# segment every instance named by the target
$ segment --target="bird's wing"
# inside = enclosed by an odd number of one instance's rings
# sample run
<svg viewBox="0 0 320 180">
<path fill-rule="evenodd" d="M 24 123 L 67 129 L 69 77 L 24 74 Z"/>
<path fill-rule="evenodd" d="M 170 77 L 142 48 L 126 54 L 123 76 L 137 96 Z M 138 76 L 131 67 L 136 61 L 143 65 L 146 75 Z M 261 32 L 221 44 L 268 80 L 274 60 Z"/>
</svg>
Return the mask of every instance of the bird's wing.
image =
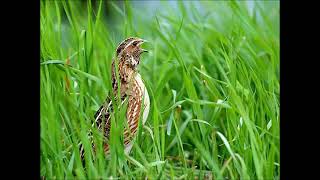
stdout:
<svg viewBox="0 0 320 180">
<path fill-rule="evenodd" d="M 95 120 L 94 121 L 92 125 L 93 127 L 95 123 L 97 127 L 100 131 L 102 131 L 106 140 L 110 139 L 109 138 L 110 131 L 111 125 L 110 117 L 110 113 L 113 109 L 111 108 L 113 108 L 111 99 L 108 96 L 103 105 L 101 105 L 94 115 Z M 84 148 L 82 142 L 80 142 L 79 146 L 80 156 L 81 154 L 81 158 L 84 162 Z M 91 139 L 93 150 L 95 150 L 95 145 L 93 141 L 93 139 Z M 90 139 L 93 135 L 92 132 L 90 129 L 89 135 Z M 104 126 L 104 130 L 102 129 Z"/>
<path fill-rule="evenodd" d="M 105 102 L 97 111 L 94 116 L 95 120 L 95 122 L 99 130 L 102 130 L 102 127 L 104 127 L 103 133 L 104 131 L 104 136 L 108 139 L 109 137 L 111 125 L 110 116 L 110 112 L 112 112 L 113 108 L 111 99 L 108 97 Z"/>
</svg>

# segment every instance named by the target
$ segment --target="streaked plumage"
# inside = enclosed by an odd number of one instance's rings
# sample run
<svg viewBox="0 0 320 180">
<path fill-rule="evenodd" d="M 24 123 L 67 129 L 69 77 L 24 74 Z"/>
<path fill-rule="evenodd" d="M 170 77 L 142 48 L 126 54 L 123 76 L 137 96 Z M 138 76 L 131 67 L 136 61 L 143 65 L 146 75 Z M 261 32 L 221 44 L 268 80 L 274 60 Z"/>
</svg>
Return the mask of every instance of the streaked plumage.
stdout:
<svg viewBox="0 0 320 180">
<path fill-rule="evenodd" d="M 140 45 L 145 41 L 139 38 L 130 37 L 120 43 L 116 51 L 117 57 L 113 59 L 112 66 L 112 92 L 115 98 L 119 98 L 118 95 L 118 85 L 115 67 L 115 64 L 118 64 L 117 69 L 118 75 L 120 82 L 120 94 L 121 102 L 124 103 L 124 101 L 127 97 L 128 101 L 127 112 L 126 117 L 129 129 L 125 128 L 124 131 L 124 140 L 125 150 L 127 153 L 130 152 L 132 145 L 132 141 L 136 133 L 140 118 L 142 121 L 142 125 L 146 122 L 148 115 L 150 107 L 150 102 L 148 93 L 140 74 L 138 73 L 136 69 L 140 62 L 140 54 L 147 51 L 141 48 Z M 110 114 L 113 110 L 113 104 L 111 100 L 109 95 L 104 103 L 98 110 L 94 115 L 95 121 L 96 126 L 103 132 L 105 139 L 104 145 L 104 149 L 107 155 L 109 152 L 109 148 L 108 141 L 110 137 L 111 122 L 110 118 Z M 84 152 L 82 146 L 81 148 L 82 157 Z M 142 115 L 142 118 L 139 117 Z"/>
</svg>

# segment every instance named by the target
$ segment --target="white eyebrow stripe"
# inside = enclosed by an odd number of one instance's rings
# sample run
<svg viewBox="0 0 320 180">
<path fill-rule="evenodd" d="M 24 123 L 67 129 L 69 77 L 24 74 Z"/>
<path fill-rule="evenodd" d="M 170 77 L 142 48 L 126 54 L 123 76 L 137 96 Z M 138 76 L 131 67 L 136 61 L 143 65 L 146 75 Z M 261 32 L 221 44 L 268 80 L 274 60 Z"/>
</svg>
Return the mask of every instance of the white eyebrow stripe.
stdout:
<svg viewBox="0 0 320 180">
<path fill-rule="evenodd" d="M 120 56 L 124 50 L 129 47 L 132 43 L 137 41 L 141 41 L 138 45 L 137 43 L 138 46 L 142 44 L 144 42 L 145 42 L 147 41 L 142 39 L 136 38 L 138 39 L 134 39 L 122 49 L 119 53 Z M 120 44 L 124 43 L 126 40 L 125 40 L 120 43 Z M 119 45 L 117 48 L 118 48 L 121 46 Z"/>
<path fill-rule="evenodd" d="M 134 40 L 132 41 L 123 48 L 123 50 L 130 46 L 133 42 L 137 41 L 138 40 Z"/>
<path fill-rule="evenodd" d="M 126 48 L 130 46 L 133 42 L 137 41 L 138 40 L 134 40 L 132 41 L 128 44 L 120 51 L 119 55 L 121 55 Z"/>
</svg>

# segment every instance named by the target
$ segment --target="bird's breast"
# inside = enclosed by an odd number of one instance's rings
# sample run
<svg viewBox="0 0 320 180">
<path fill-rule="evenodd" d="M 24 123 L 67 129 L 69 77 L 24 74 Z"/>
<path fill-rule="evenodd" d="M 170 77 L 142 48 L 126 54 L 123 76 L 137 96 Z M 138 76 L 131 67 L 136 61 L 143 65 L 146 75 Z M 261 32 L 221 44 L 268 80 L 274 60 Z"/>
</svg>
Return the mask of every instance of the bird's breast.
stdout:
<svg viewBox="0 0 320 180">
<path fill-rule="evenodd" d="M 143 111 L 142 119 L 143 125 L 146 121 L 149 113 L 150 107 L 150 101 L 148 92 L 143 82 L 140 74 L 138 72 L 135 76 L 135 79 L 141 90 L 143 99 L 143 103 L 141 108 Z"/>
<path fill-rule="evenodd" d="M 148 93 L 146 88 L 141 78 L 140 74 L 136 73 L 134 77 L 133 81 L 129 88 L 129 98 L 127 112 L 127 120 L 129 127 L 129 129 L 125 129 L 124 134 L 124 142 L 127 148 L 128 147 L 129 147 L 132 140 L 138 128 L 139 120 L 142 119 L 142 124 L 145 124 L 146 121 L 149 113 L 150 106 L 150 102 Z"/>
</svg>

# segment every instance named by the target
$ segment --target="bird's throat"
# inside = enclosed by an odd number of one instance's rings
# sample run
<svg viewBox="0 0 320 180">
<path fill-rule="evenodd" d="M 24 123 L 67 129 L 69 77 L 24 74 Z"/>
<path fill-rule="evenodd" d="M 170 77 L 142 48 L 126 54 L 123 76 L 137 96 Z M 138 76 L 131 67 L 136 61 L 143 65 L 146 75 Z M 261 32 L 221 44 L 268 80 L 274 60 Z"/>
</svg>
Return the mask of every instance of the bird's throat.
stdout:
<svg viewBox="0 0 320 180">
<path fill-rule="evenodd" d="M 136 69 L 133 68 L 128 64 L 123 61 L 120 61 L 118 65 L 118 67 L 117 72 L 115 68 L 116 67 L 114 63 L 112 65 L 112 80 L 113 92 L 117 92 L 118 88 L 118 79 L 120 82 L 120 87 L 121 97 L 125 95 L 130 85 L 130 83 L 133 80 L 136 73 Z M 118 74 L 118 78 L 116 75 L 116 71 Z"/>
</svg>

